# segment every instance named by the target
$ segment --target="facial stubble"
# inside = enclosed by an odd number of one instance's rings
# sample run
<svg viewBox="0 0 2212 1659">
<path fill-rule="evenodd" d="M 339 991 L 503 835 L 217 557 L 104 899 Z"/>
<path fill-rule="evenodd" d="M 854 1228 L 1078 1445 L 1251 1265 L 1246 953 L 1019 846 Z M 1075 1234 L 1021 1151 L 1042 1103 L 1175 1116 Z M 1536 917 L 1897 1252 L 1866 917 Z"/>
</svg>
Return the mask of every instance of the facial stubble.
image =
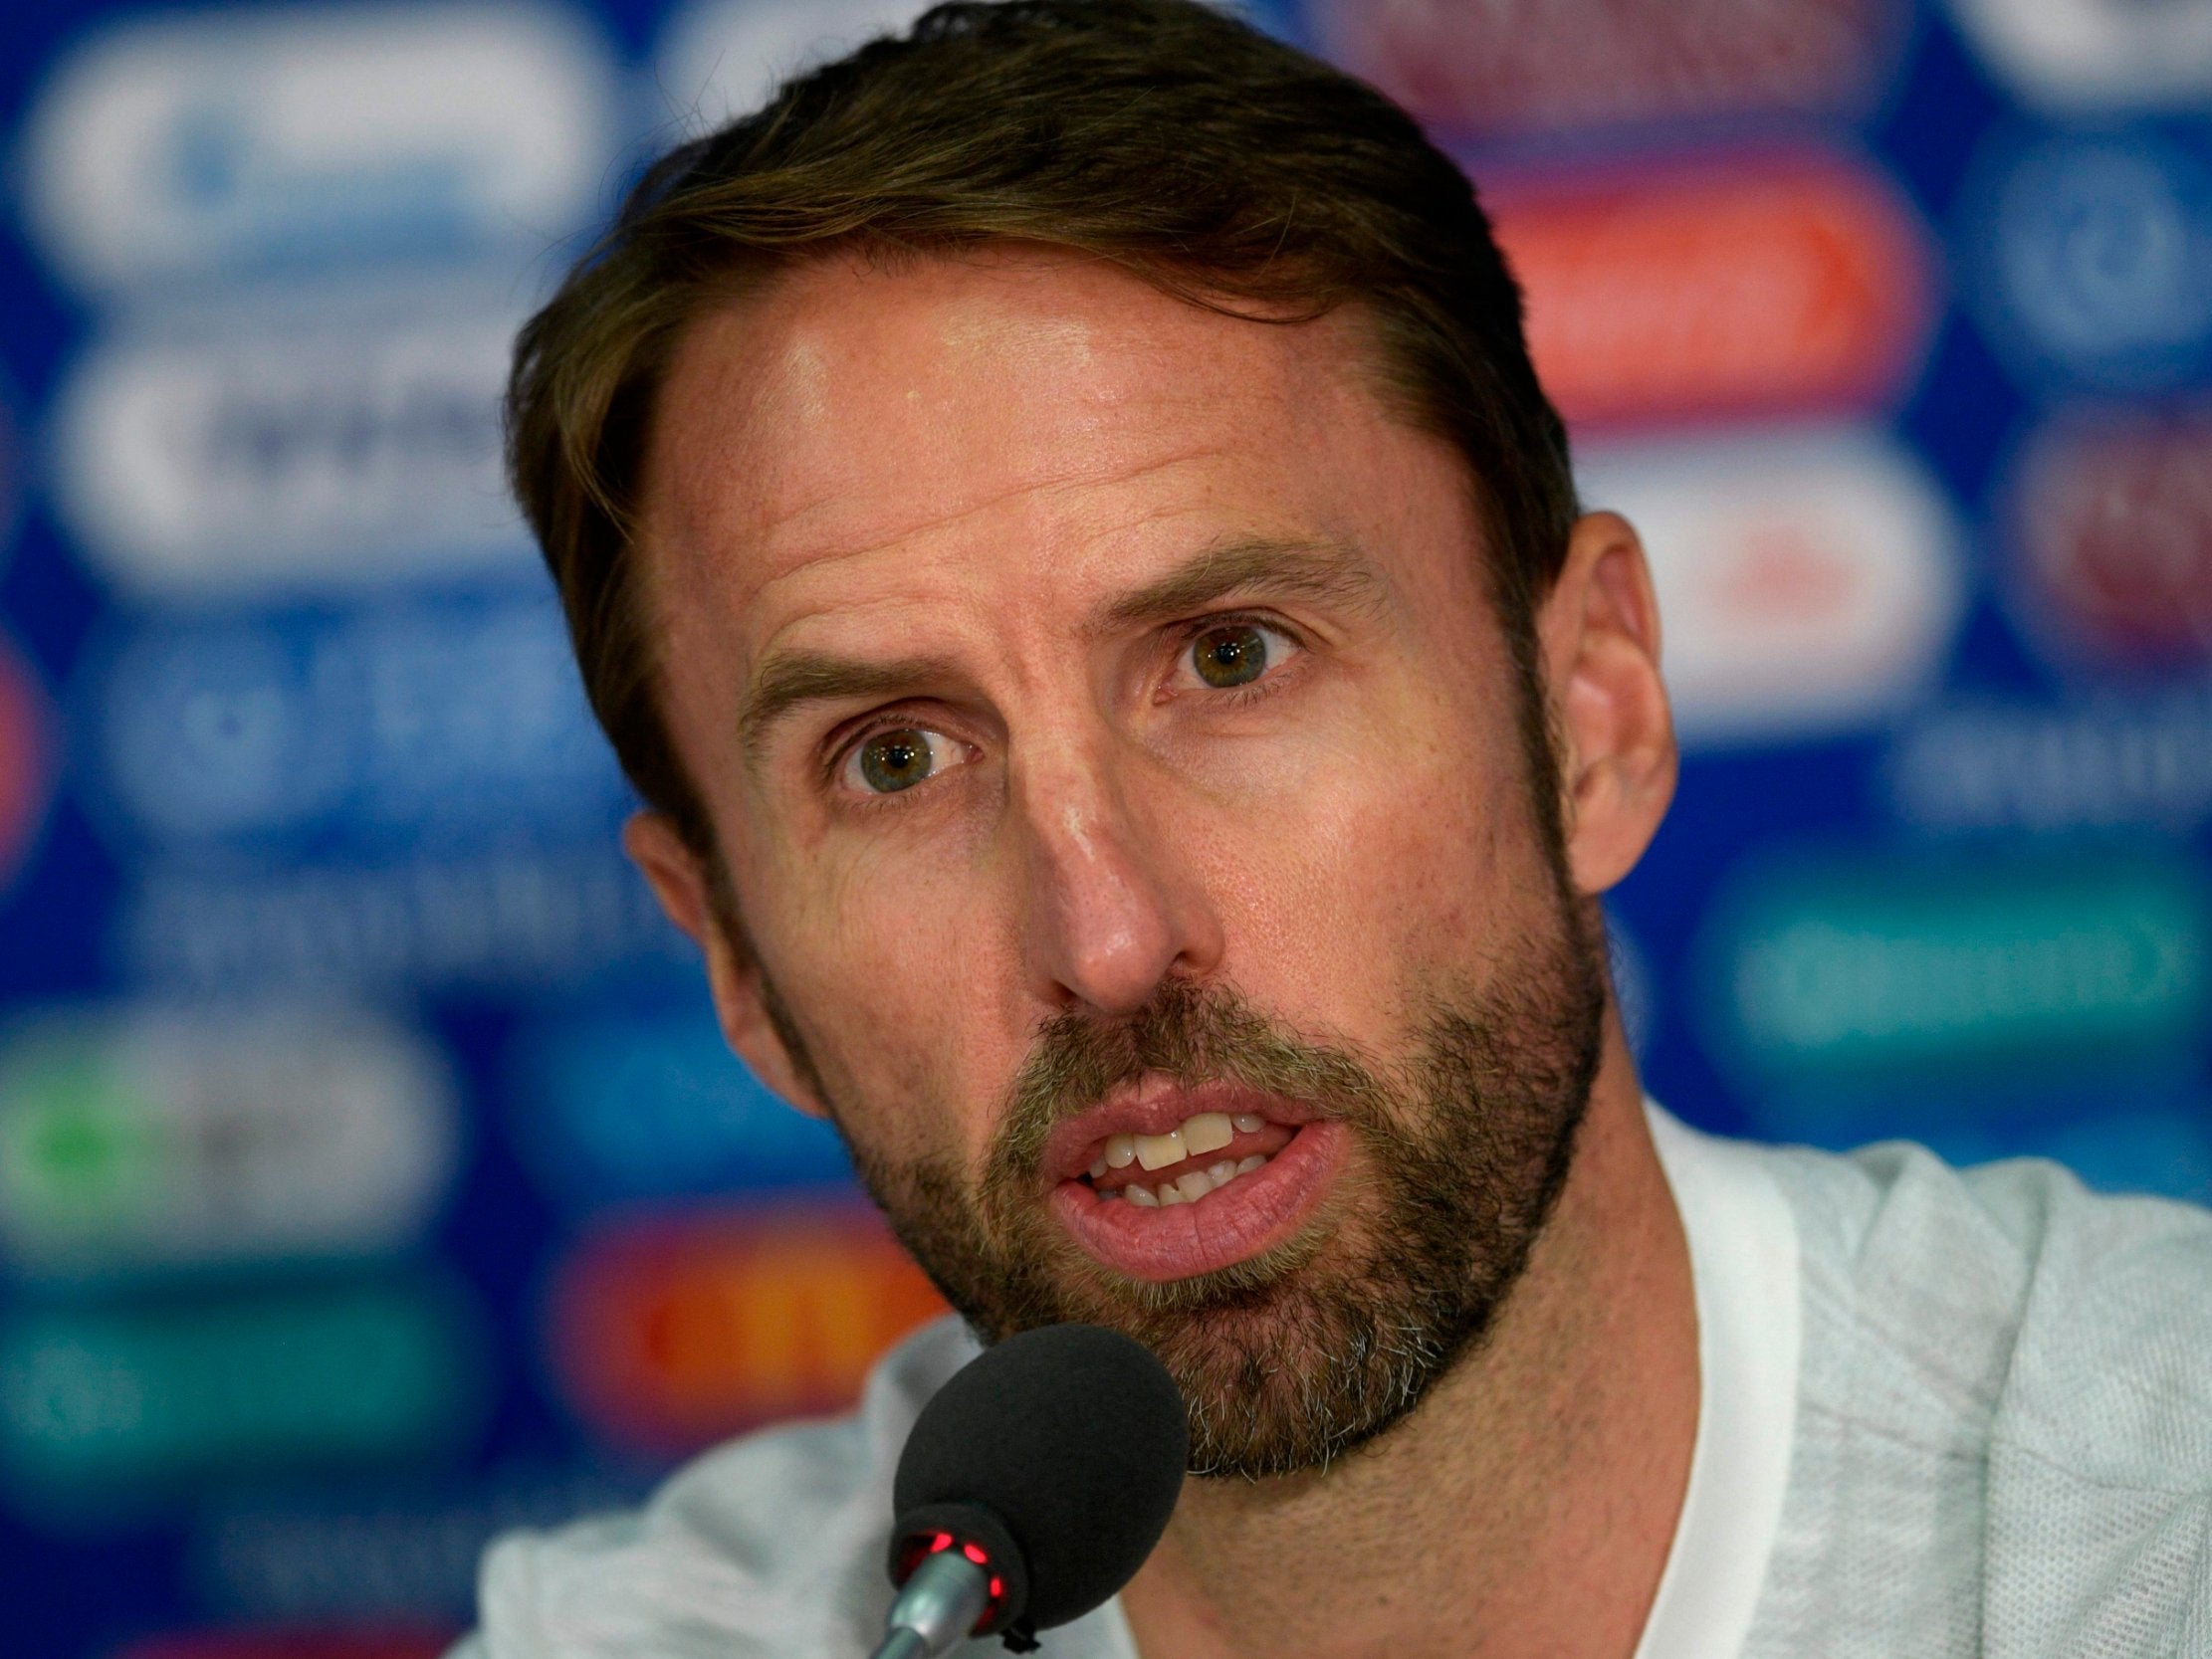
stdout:
<svg viewBox="0 0 2212 1659">
<path fill-rule="evenodd" d="M 846 1137 L 857 1169 L 897 1234 L 945 1296 L 987 1342 L 1039 1326 L 1075 1320 L 1115 1327 L 1154 1349 L 1180 1384 L 1189 1407 L 1195 1473 L 1260 1478 L 1319 1468 L 1383 1434 L 1482 1344 L 1518 1279 L 1564 1182 L 1599 1060 L 1605 992 L 1602 958 L 1581 911 L 1563 899 L 1550 936 L 1525 942 L 1482 990 L 1434 998 L 1405 1056 L 1386 1062 L 1285 1030 L 1225 985 L 1167 980 L 1141 1011 L 1120 1020 L 1066 1012 L 1043 1024 L 1013 1085 L 982 1177 L 973 1187 L 949 1159 L 892 1160 Z M 1310 1225 L 1286 1244 L 1215 1272 L 1167 1283 L 1139 1282 L 1110 1270 L 1073 1245 L 1045 1206 L 1044 1144 L 1055 1125 L 1148 1076 L 1191 1086 L 1219 1079 L 1316 1108 L 1351 1130 L 1354 1165 Z"/>
<path fill-rule="evenodd" d="M 1077 1321 L 1116 1327 L 1153 1349 L 1176 1379 L 1188 1405 L 1193 1473 L 1258 1479 L 1319 1469 L 1385 1434 L 1489 1337 L 1564 1187 L 1601 1058 L 1608 986 L 1601 911 L 1575 893 L 1567 868 L 1553 714 L 1542 690 L 1532 628 L 1508 629 L 1543 894 L 1538 931 L 1493 953 L 1481 984 L 1435 985 L 1406 999 L 1424 1011 L 1404 1054 L 1391 1061 L 1287 1030 L 1226 985 L 1168 979 L 1136 1014 L 1118 1019 L 1071 1011 L 1044 1021 L 1010 1090 L 982 1177 L 973 1187 L 951 1158 L 893 1159 L 854 1137 L 786 1003 L 763 972 L 767 1013 L 794 1067 L 826 1105 L 863 1182 L 900 1240 L 948 1301 L 987 1343 L 1049 1324 Z M 1216 1272 L 1161 1284 L 1117 1275 L 1076 1247 L 1046 1211 L 1043 1152 L 1052 1129 L 1123 1087 L 1162 1075 L 1186 1087 L 1222 1080 L 1317 1108 L 1351 1130 L 1361 1193 L 1335 1195 L 1291 1241 Z M 716 907 L 737 945 L 758 964 L 717 860 Z"/>
</svg>

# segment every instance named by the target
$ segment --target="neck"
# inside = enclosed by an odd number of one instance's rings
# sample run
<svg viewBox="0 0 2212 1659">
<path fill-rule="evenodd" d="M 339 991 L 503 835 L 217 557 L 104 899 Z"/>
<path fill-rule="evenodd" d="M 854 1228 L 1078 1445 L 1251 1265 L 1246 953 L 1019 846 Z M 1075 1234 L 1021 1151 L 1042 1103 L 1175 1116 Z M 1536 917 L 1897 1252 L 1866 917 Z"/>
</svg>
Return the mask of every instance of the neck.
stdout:
<svg viewBox="0 0 2212 1659">
<path fill-rule="evenodd" d="M 1340 1659 L 1385 1653 L 1631 1659 L 1658 1588 L 1687 1481 L 1698 1410 L 1696 1320 L 1686 1241 L 1644 1118 L 1633 1062 L 1615 1021 L 1570 1174 L 1552 1218 L 1483 1348 L 1435 1386 L 1410 1418 L 1327 1472 L 1259 1482 L 1190 1480 L 1166 1539 L 1122 1599 L 1144 1659 Z"/>
</svg>

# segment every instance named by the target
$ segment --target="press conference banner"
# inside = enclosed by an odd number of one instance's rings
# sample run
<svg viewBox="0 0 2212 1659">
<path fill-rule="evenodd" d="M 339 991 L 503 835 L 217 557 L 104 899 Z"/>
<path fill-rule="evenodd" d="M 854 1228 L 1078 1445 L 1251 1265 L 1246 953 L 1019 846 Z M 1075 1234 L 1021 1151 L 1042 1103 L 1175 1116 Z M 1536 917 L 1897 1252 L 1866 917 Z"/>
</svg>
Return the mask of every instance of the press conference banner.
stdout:
<svg viewBox="0 0 2212 1659">
<path fill-rule="evenodd" d="M 754 1425 L 848 1403 L 873 1356 L 939 1306 L 860 1197 L 833 1135 L 775 1103 L 723 1049 L 693 960 L 615 845 L 630 796 L 584 707 L 550 587 L 501 485 L 497 402 L 512 335 L 652 154 L 760 99 L 778 74 L 911 19 L 910 0 L 53 4 L 0 15 L 0 1647 L 29 1659 L 430 1659 L 469 1619 L 475 1557 L 490 1535 L 631 1502 L 688 1453 Z M 1528 292 L 1534 355 L 1573 429 L 1583 496 L 1633 518 L 1651 548 L 1685 758 L 1678 803 L 1648 860 L 1609 905 L 1617 982 L 1652 1092 L 1703 1127 L 1835 1146 L 1906 1135 L 1957 1160 L 2050 1155 L 2101 1188 L 2212 1195 L 2212 0 L 1281 0 L 1246 15 L 1388 90 L 1471 170 Z"/>
</svg>

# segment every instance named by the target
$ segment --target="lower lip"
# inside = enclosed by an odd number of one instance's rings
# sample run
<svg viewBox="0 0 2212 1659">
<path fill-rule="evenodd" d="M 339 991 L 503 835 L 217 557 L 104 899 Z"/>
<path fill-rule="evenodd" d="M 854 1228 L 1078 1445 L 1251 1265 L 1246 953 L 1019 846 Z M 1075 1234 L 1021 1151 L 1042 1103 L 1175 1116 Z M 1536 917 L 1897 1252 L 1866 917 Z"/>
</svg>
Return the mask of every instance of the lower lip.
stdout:
<svg viewBox="0 0 2212 1659">
<path fill-rule="evenodd" d="M 1104 1200 L 1083 1180 L 1061 1180 L 1050 1195 L 1058 1216 L 1080 1246 L 1102 1264 L 1138 1281 L 1165 1283 L 1223 1269 L 1289 1241 L 1319 1206 L 1343 1154 L 1347 1137 L 1341 1122 L 1309 1122 L 1263 1166 L 1195 1202 L 1150 1209 L 1125 1199 Z"/>
</svg>

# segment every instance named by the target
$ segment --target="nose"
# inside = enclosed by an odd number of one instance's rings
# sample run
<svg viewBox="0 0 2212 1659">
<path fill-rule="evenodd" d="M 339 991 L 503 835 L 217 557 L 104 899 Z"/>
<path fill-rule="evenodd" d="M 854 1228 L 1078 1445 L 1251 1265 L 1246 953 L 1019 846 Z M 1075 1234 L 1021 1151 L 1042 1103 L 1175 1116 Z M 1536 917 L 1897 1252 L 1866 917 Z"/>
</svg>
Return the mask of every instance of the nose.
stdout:
<svg viewBox="0 0 2212 1659">
<path fill-rule="evenodd" d="M 1022 767 L 1012 781 L 1025 869 L 1024 955 L 1035 993 L 1058 1012 L 1081 1006 L 1115 1016 L 1136 1011 L 1169 974 L 1206 975 L 1219 963 L 1223 944 L 1219 921 L 1196 872 L 1178 860 L 1160 809 L 1132 810 L 1131 783 L 1107 738 L 1084 753 L 1061 748 Z"/>
</svg>

